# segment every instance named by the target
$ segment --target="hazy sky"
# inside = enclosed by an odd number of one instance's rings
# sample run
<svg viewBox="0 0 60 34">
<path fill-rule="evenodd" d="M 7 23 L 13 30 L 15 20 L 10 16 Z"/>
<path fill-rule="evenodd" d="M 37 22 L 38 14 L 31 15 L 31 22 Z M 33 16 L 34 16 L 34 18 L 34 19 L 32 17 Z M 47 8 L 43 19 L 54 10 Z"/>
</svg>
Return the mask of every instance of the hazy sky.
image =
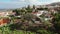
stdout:
<svg viewBox="0 0 60 34">
<path fill-rule="evenodd" d="M 0 0 L 0 9 L 8 8 L 6 9 L 13 8 L 17 8 L 22 7 L 28 5 L 38 5 L 47 4 L 55 2 L 60 2 L 60 0 Z"/>
</svg>

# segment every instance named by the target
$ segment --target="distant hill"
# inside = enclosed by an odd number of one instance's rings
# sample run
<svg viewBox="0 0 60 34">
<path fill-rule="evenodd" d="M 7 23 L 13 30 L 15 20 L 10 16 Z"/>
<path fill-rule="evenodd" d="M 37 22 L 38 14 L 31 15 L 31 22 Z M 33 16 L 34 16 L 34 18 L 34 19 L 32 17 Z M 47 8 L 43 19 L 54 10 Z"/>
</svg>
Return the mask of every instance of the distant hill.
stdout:
<svg viewBox="0 0 60 34">
<path fill-rule="evenodd" d="M 60 7 L 60 2 L 57 2 L 49 4 L 51 6 L 59 5 Z"/>
<path fill-rule="evenodd" d="M 12 11 L 14 9 L 0 9 L 0 12 Z"/>
</svg>

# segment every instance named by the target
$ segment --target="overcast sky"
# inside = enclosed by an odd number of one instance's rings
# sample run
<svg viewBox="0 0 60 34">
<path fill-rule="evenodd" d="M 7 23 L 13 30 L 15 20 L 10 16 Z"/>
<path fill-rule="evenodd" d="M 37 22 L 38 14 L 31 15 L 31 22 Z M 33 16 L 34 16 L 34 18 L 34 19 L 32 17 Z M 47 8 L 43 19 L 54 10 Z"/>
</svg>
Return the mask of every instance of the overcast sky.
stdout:
<svg viewBox="0 0 60 34">
<path fill-rule="evenodd" d="M 17 8 L 22 7 L 28 5 L 40 5 L 47 4 L 55 2 L 60 2 L 60 0 L 0 0 L 0 9 L 4 9 L 7 8 L 5 9 L 13 8 Z"/>
</svg>

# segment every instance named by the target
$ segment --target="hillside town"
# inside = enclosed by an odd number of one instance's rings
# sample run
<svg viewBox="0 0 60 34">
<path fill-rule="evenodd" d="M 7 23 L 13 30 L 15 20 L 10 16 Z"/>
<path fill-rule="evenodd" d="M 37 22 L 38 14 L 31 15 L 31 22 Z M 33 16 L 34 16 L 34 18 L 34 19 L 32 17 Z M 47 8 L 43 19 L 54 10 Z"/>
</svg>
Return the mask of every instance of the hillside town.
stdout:
<svg viewBox="0 0 60 34">
<path fill-rule="evenodd" d="M 43 5 L 43 7 L 42 6 L 35 6 L 35 5 L 31 6 L 28 5 L 28 7 L 26 8 L 31 9 L 31 13 L 30 14 L 33 14 L 30 16 L 34 15 L 40 19 L 42 19 L 43 17 L 40 16 L 44 15 L 44 20 L 48 21 L 47 20 L 52 20 L 54 17 L 53 15 L 51 15 L 51 13 L 55 14 L 55 13 L 58 13 L 58 11 L 57 10 L 59 10 L 60 7 L 59 6 L 46 6 L 46 5 Z M 6 19 L 6 18 L 4 18 L 4 17 L 8 17 L 8 19 L 11 18 L 9 17 L 10 15 L 17 16 L 17 17 L 22 17 L 21 14 L 19 15 L 16 13 L 17 12 L 12 10 L 11 11 L 0 11 L 0 17 L 3 17 L 3 18 L 1 18 L 0 23 L 3 19 Z M 23 10 L 21 11 L 22 12 L 22 15 L 24 13 L 25 14 L 26 12 L 28 13 L 29 11 L 26 10 L 24 7 L 22 9 L 16 9 L 18 11 L 18 10 Z M 19 11 L 20 12 L 20 11 Z M 17 15 L 16 14 L 17 14 Z M 17 15 L 18 15 L 18 16 Z M 8 21 L 8 20 L 7 20 Z M 3 22 L 2 22 L 3 23 Z M 7 23 L 7 22 L 6 23 Z"/>
<path fill-rule="evenodd" d="M 59 30 L 60 24 L 60 5 L 53 5 L 55 6 L 49 5 L 40 5 L 36 6 L 34 5 L 32 6 L 28 5 L 27 7 L 23 7 L 21 8 L 8 11 L 0 11 L 0 27 L 4 27 L 2 26 L 6 27 L 4 26 L 9 25 L 9 28 L 12 30 L 19 30 L 30 31 L 28 32 L 32 31 L 36 33 L 34 34 L 49 34 L 47 33 L 54 34 L 60 34 L 60 28 Z M 42 32 L 41 30 L 42 28 Z M 40 29 L 40 33 L 39 31 Z M 58 24 L 58 25 L 57 26 L 57 24 Z M 45 32 L 45 30 L 46 30 L 46 31 Z M 24 33 L 25 33 L 25 32 L 24 31 Z M 43 33 L 44 32 L 46 33 Z"/>
</svg>

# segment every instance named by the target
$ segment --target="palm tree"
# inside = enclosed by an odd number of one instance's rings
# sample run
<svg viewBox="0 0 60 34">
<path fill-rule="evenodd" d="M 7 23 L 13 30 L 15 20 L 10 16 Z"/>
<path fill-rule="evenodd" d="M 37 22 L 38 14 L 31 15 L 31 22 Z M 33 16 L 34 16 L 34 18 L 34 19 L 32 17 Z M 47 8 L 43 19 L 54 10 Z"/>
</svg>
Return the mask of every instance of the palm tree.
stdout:
<svg viewBox="0 0 60 34">
<path fill-rule="evenodd" d="M 35 9 L 35 5 L 33 5 L 33 9 Z"/>
</svg>

